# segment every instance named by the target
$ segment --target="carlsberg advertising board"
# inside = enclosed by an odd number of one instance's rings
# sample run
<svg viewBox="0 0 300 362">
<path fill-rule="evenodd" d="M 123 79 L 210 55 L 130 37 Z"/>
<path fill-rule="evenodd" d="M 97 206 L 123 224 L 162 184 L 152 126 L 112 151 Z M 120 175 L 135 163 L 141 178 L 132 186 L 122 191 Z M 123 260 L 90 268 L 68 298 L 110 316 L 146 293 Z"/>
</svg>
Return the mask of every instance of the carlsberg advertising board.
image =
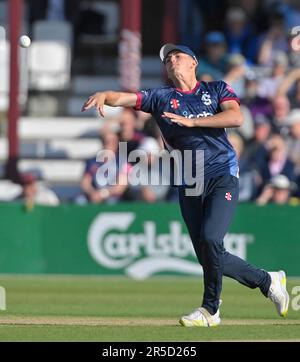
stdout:
<svg viewBox="0 0 300 362">
<path fill-rule="evenodd" d="M 135 212 L 125 212 L 121 213 L 117 212 L 100 213 L 93 221 L 89 229 L 88 236 L 88 248 L 92 257 L 99 265 L 108 269 L 123 269 L 125 274 L 138 279 L 143 279 L 158 273 L 181 273 L 201 275 L 202 269 L 197 261 L 190 239 L 186 232 L 183 232 L 181 222 L 174 220 L 169 220 L 167 233 L 159 233 L 156 222 L 149 220 L 144 220 L 141 225 L 142 229 L 140 233 L 136 233 L 130 232 L 130 227 L 137 216 Z M 253 241 L 253 235 L 243 234 L 228 234 L 225 239 L 225 245 L 228 251 L 232 252 L 246 260 L 247 243 Z"/>
<path fill-rule="evenodd" d="M 202 269 L 197 260 L 186 228 L 184 224 L 177 204 L 169 203 L 146 204 L 140 203 L 125 203 L 116 205 L 89 205 L 85 206 L 71 205 L 62 205 L 58 207 L 36 207 L 28 212 L 21 204 L 0 204 L 1 217 L 0 222 L 0 273 L 39 273 L 101 275 L 122 275 L 138 279 L 143 279 L 158 275 L 202 275 Z M 257 266 L 269 270 L 283 269 L 291 276 L 300 276 L 299 260 L 300 250 L 300 234 L 298 230 L 300 207 L 272 206 L 258 207 L 251 204 L 242 204 L 238 206 L 234 220 L 224 240 L 224 245 L 227 250 Z"/>
</svg>

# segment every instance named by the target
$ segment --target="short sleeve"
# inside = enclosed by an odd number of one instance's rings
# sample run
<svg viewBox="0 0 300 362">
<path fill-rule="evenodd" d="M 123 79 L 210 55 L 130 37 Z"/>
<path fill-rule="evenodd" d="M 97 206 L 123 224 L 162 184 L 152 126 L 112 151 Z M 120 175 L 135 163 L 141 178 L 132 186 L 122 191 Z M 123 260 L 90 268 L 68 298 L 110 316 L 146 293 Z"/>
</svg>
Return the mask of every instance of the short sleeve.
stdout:
<svg viewBox="0 0 300 362">
<path fill-rule="evenodd" d="M 139 110 L 143 111 L 147 113 L 154 113 L 159 97 L 157 89 L 153 88 L 154 89 L 142 90 L 136 93 L 137 95 L 137 102 L 134 108 L 135 110 Z"/>
<path fill-rule="evenodd" d="M 237 101 L 238 104 L 240 104 L 240 100 L 233 89 L 230 85 L 223 81 L 218 82 L 220 83 L 218 88 L 219 98 L 219 103 L 224 103 L 222 102 L 233 100 Z"/>
</svg>

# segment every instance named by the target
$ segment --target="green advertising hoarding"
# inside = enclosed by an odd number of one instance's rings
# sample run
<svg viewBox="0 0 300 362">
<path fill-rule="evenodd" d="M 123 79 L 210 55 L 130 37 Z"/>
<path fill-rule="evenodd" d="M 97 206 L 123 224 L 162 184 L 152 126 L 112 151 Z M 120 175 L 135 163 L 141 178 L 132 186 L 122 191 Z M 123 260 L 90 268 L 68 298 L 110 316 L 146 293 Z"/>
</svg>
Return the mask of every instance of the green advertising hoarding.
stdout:
<svg viewBox="0 0 300 362">
<path fill-rule="evenodd" d="M 21 204 L 0 204 L 0 273 L 34 273 L 124 275 L 141 279 L 160 274 L 185 274 L 202 275 L 202 270 L 197 261 L 177 204 L 163 204 L 122 203 L 114 206 L 104 205 L 89 205 L 85 206 L 69 205 L 62 205 L 58 207 L 36 207 L 28 212 Z M 270 205 L 261 207 L 249 204 L 239 204 L 234 221 L 224 241 L 227 250 L 256 265 L 268 270 L 284 269 L 291 276 L 300 276 L 299 258 L 300 254 L 300 233 L 298 229 L 300 211 L 300 207 Z"/>
</svg>

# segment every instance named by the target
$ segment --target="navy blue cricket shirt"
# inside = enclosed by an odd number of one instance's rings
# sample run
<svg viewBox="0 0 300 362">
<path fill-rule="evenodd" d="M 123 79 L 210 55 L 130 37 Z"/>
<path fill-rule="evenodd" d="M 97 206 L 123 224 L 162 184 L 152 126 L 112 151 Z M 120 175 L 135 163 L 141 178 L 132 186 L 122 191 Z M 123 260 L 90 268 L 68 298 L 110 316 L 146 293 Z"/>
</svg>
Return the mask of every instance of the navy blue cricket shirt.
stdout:
<svg viewBox="0 0 300 362">
<path fill-rule="evenodd" d="M 192 128 L 179 125 L 162 116 L 164 112 L 171 112 L 188 118 L 201 117 L 208 117 L 216 114 L 222 111 L 220 107 L 221 103 L 225 101 L 234 100 L 240 103 L 239 99 L 230 86 L 223 81 L 215 81 L 211 82 L 198 82 L 194 89 L 190 91 L 185 91 L 169 86 L 153 88 L 146 90 L 142 90 L 137 93 L 137 103 L 134 109 L 151 113 L 156 120 L 161 131 L 165 144 L 169 151 L 174 149 L 179 150 L 183 153 L 184 150 L 204 150 L 204 177 L 206 180 L 210 178 L 227 174 L 238 177 L 238 161 L 234 150 L 227 137 L 225 128 L 193 127 Z"/>
</svg>

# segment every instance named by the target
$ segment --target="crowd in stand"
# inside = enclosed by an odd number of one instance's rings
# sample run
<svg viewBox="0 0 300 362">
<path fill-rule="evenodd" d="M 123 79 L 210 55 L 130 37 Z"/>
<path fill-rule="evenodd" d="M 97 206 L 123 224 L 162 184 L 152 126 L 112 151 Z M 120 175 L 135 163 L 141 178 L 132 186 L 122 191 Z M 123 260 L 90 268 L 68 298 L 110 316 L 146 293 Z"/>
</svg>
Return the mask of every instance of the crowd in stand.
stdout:
<svg viewBox="0 0 300 362">
<path fill-rule="evenodd" d="M 240 202 L 254 202 L 261 206 L 268 203 L 285 204 L 297 204 L 300 195 L 300 33 L 293 32 L 294 26 L 300 26 L 300 2 L 295 0 L 274 1 L 266 0 L 227 1 L 225 10 L 222 29 L 210 12 L 212 5 L 216 9 L 225 3 L 217 0 L 210 1 L 211 6 L 203 6 L 204 0 L 184 0 L 185 6 L 194 6 L 199 11 L 188 15 L 193 17 L 196 13 L 203 22 L 197 25 L 198 32 L 195 36 L 200 39 L 202 45 L 195 49 L 195 38 L 189 38 L 183 25 L 181 37 L 190 41 L 190 46 L 199 52 L 198 78 L 202 81 L 207 81 L 223 79 L 230 84 L 240 98 L 242 111 L 244 115 L 244 123 L 242 127 L 228 131 L 228 136 L 238 156 L 240 167 Z M 80 203 L 114 203 L 121 200 L 141 200 L 152 203 L 161 200 L 173 200 L 177 198 L 176 188 L 169 187 L 133 186 L 124 181 L 121 185 L 110 186 L 107 181 L 99 181 L 99 168 L 109 166 L 110 171 L 113 167 L 117 180 L 127 180 L 135 165 L 127 161 L 116 166 L 108 159 L 100 163 L 94 159 L 86 161 L 86 167 L 81 182 L 82 193 L 73 201 Z M 117 155 L 119 142 L 127 142 L 129 152 L 133 150 L 142 150 L 149 152 L 163 147 L 158 130 L 150 115 L 130 110 L 124 110 L 121 117 L 102 129 L 100 137 L 105 148 Z M 152 151 L 145 168 L 156 162 Z M 196 32 L 190 28 L 191 35 Z M 157 173 L 163 172 L 157 167 Z M 191 27 L 196 22 L 190 21 Z M 209 24 L 208 19 L 214 20 Z"/>
<path fill-rule="evenodd" d="M 224 28 L 206 32 L 203 38 L 203 45 L 199 51 L 198 78 L 203 81 L 223 79 L 231 85 L 240 98 L 242 111 L 244 115 L 244 123 L 241 128 L 228 132 L 228 136 L 237 154 L 240 165 L 240 201 L 250 201 L 262 205 L 272 202 L 279 204 L 297 204 L 300 193 L 300 42 L 292 31 L 293 27 L 300 24 L 300 3 L 292 0 L 287 1 L 243 1 L 239 2 L 229 1 L 225 14 Z M 131 150 L 135 148 L 143 148 L 145 143 L 160 141 L 152 122 L 150 116 L 131 113 L 127 109 L 119 121 L 120 130 L 119 139 L 129 141 Z M 176 199 L 176 190 L 165 190 L 157 195 L 145 189 L 138 193 L 132 192 L 129 184 L 119 192 L 117 199 L 139 198 L 147 202 Z M 105 201 L 115 200 L 114 190 L 104 192 L 100 190 L 99 194 L 105 194 Z M 201 7 L 202 1 L 188 1 L 186 6 L 199 5 L 202 12 L 205 7 Z M 90 172 L 88 166 L 82 181 L 84 181 Z M 198 29 L 208 29 L 207 23 Z M 133 120 L 124 123 L 124 117 Z M 202 19 L 210 18 L 204 13 Z M 213 1 L 216 9 L 219 2 Z M 88 197 L 89 201 L 94 202 L 93 197 Z M 148 148 L 153 150 L 156 146 L 152 145 Z"/>
</svg>

